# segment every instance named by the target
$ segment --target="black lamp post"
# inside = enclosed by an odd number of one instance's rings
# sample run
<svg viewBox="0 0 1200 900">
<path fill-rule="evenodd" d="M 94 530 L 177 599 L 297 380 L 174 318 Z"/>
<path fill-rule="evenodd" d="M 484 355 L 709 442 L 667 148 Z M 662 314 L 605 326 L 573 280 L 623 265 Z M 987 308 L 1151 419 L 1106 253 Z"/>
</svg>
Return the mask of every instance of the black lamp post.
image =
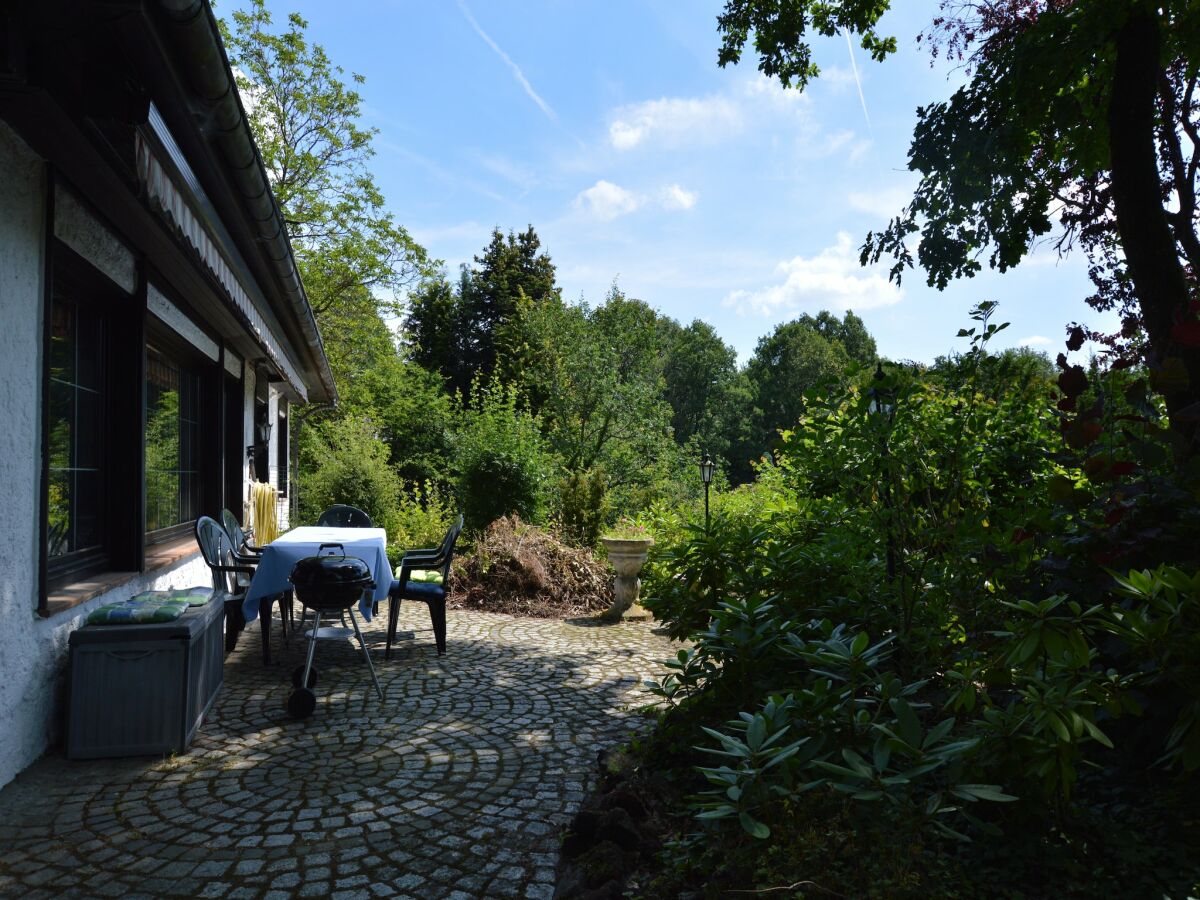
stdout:
<svg viewBox="0 0 1200 900">
<path fill-rule="evenodd" d="M 700 472 L 705 491 L 705 519 L 706 531 L 708 530 L 710 518 L 709 505 L 709 498 L 710 486 L 715 470 L 715 464 L 706 452 L 700 463 Z"/>
<path fill-rule="evenodd" d="M 886 376 L 879 361 L 871 385 L 867 392 L 869 399 L 868 411 L 870 415 L 885 422 L 887 427 L 882 430 L 881 445 L 881 455 L 885 460 L 889 456 L 888 433 L 894 419 L 896 407 L 896 394 L 894 389 L 884 385 Z M 886 550 L 887 576 L 889 583 L 894 581 L 896 569 L 896 558 L 891 518 L 892 504 L 889 479 L 885 471 L 882 487 L 883 504 L 887 512 L 886 525 Z"/>
<path fill-rule="evenodd" d="M 870 398 L 869 411 L 873 416 L 885 416 L 890 426 L 895 413 L 895 393 L 893 389 L 884 387 L 883 383 L 887 376 L 883 371 L 881 362 L 877 362 L 877 369 L 873 376 L 872 385 L 867 392 Z"/>
</svg>

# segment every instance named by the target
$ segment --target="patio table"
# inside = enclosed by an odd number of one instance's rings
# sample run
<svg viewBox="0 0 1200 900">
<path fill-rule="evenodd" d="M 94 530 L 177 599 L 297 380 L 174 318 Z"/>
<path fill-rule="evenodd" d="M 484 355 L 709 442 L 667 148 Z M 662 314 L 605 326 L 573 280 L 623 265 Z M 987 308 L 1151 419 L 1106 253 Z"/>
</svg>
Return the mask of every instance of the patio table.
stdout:
<svg viewBox="0 0 1200 900">
<path fill-rule="evenodd" d="M 296 562 L 303 558 L 317 555 L 321 544 L 335 543 L 344 546 L 346 555 L 363 559 L 372 571 L 376 586 L 373 597 L 365 595 L 358 607 L 366 619 L 370 620 L 374 603 L 387 599 L 393 576 L 386 550 L 386 531 L 381 528 L 354 528 L 306 526 L 292 529 L 264 547 L 243 603 L 244 617 L 248 623 L 258 617 L 262 600 L 266 600 L 267 608 L 262 627 L 265 633 L 269 626 L 270 606 L 273 596 L 292 589 L 289 579 Z"/>
</svg>

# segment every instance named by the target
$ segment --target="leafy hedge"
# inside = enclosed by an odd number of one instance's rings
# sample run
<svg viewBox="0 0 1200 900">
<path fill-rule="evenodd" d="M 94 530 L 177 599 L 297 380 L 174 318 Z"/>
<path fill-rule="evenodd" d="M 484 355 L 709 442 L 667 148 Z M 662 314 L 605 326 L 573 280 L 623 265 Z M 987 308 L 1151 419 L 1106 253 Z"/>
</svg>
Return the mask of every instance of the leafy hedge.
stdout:
<svg viewBox="0 0 1200 900">
<path fill-rule="evenodd" d="M 977 308 L 970 352 L 942 371 L 897 370 L 878 380 L 807 395 L 805 416 L 782 439 L 776 468 L 762 470 L 763 482 L 718 507 L 710 526 L 697 523 L 694 511 L 658 511 L 654 553 L 643 601 L 675 636 L 692 638 L 651 689 L 668 710 L 650 759 L 694 771 L 691 807 L 699 831 L 672 844 L 667 856 L 678 877 L 728 862 L 738 844 L 713 843 L 706 831 L 729 828 L 750 842 L 738 852 L 763 867 L 755 883 L 802 878 L 792 836 L 818 809 L 831 810 L 864 835 L 925 846 L 979 838 L 1043 850 L 1066 843 L 1085 856 L 1084 815 L 1133 784 L 1195 787 L 1200 754 L 1200 547 L 1186 541 L 1139 544 L 1128 536 L 1194 515 L 1195 477 L 1146 443 L 1159 428 L 1147 403 L 1131 410 L 1137 372 L 1094 373 L 1096 428 L 1085 441 L 1074 434 L 1076 418 L 1047 385 L 1006 390 L 999 360 L 987 353 L 992 305 Z M 1145 879 L 1163 894 L 1200 875 L 1195 860 L 1182 858 Z M 916 868 L 880 876 L 894 893 Z M 849 873 L 841 887 L 862 889 L 863 883 Z M 1179 824 L 1177 841 L 1196 830 Z"/>
</svg>

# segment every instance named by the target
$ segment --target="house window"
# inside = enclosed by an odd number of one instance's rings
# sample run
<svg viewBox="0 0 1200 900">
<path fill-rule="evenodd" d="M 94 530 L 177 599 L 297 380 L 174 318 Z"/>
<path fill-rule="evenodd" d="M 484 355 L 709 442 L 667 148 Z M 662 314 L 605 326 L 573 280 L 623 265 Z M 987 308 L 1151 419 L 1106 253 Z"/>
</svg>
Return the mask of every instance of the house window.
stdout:
<svg viewBox="0 0 1200 900">
<path fill-rule="evenodd" d="M 180 529 L 174 527 L 189 524 L 201 515 L 203 487 L 201 438 L 202 379 L 198 371 L 152 345 L 146 347 L 145 468 L 146 498 L 146 530 L 151 541 L 173 537 Z"/>
<path fill-rule="evenodd" d="M 275 433 L 277 444 L 277 487 L 280 494 L 286 496 L 288 492 L 288 460 L 289 456 L 288 411 L 288 405 L 285 398 L 280 397 L 278 404 L 278 412 Z"/>
<path fill-rule="evenodd" d="M 140 311 L 131 298 L 63 243 L 55 240 L 48 244 L 52 269 L 45 324 L 43 442 L 43 581 L 37 605 L 44 613 L 48 594 L 62 586 L 81 581 L 101 571 L 130 571 L 140 563 L 135 523 L 136 501 L 140 493 L 140 458 L 129 459 L 128 439 L 140 430 L 141 394 L 137 389 L 142 347 Z"/>
<path fill-rule="evenodd" d="M 105 469 L 106 400 L 105 319 L 92 307 L 56 292 L 51 307 L 48 408 L 47 558 L 50 576 L 103 568 Z"/>
</svg>

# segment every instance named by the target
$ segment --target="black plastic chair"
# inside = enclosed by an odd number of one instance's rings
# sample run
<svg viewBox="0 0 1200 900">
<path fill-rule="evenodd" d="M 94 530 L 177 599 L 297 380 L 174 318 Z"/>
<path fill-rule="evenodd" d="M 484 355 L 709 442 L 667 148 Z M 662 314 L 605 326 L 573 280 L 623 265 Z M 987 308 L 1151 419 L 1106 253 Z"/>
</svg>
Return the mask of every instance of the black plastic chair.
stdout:
<svg viewBox="0 0 1200 900">
<path fill-rule="evenodd" d="M 255 566 L 260 562 L 263 549 L 250 544 L 247 535 L 243 530 L 235 515 L 228 508 L 221 511 L 221 522 L 232 543 L 234 560 L 237 564 Z M 281 617 L 281 627 L 284 640 L 288 641 L 290 633 L 294 630 L 294 612 L 293 595 L 290 590 L 282 593 L 279 597 L 279 605 Z M 268 646 L 263 657 L 269 662 L 269 641 Z"/>
<path fill-rule="evenodd" d="M 232 549 L 232 541 L 222 525 L 210 517 L 202 515 L 195 523 L 195 536 L 202 555 L 210 570 L 214 592 L 224 597 L 225 625 L 225 652 L 230 652 L 235 648 L 237 639 L 246 624 L 242 609 L 244 598 L 255 570 L 253 565 L 238 561 Z"/>
<path fill-rule="evenodd" d="M 390 658 L 390 650 L 395 638 L 401 601 L 408 599 L 428 604 L 438 655 L 444 654 L 446 649 L 446 595 L 448 588 L 450 567 L 456 543 L 463 526 L 463 518 L 461 514 L 448 531 L 440 547 L 407 551 L 401 561 L 399 578 L 393 582 L 389 591 L 390 607 L 385 658 Z M 442 584 L 409 581 L 409 576 L 416 570 L 441 570 Z"/>
<path fill-rule="evenodd" d="M 231 652 L 236 644 L 237 637 L 246 625 L 242 604 L 259 560 L 258 556 L 244 556 L 233 550 L 233 541 L 222 524 L 207 516 L 202 516 L 196 521 L 195 531 L 198 545 L 212 573 L 214 590 L 225 592 L 228 596 L 225 604 L 226 620 L 226 652 Z M 262 652 L 264 666 L 271 663 L 270 642 L 271 605 L 279 598 L 280 602 L 281 627 L 286 640 L 288 634 L 288 622 L 291 618 L 290 602 L 286 605 L 282 602 L 283 594 L 265 596 L 260 604 Z"/>
<path fill-rule="evenodd" d="M 337 504 L 329 508 L 322 513 L 316 524 L 322 527 L 354 527 L 369 528 L 374 527 L 371 517 L 365 512 L 352 506 Z"/>
<path fill-rule="evenodd" d="M 236 553 L 246 556 L 260 556 L 263 548 L 249 544 L 249 535 L 243 529 L 233 512 L 228 509 L 221 509 L 221 522 L 232 541 Z"/>
</svg>

